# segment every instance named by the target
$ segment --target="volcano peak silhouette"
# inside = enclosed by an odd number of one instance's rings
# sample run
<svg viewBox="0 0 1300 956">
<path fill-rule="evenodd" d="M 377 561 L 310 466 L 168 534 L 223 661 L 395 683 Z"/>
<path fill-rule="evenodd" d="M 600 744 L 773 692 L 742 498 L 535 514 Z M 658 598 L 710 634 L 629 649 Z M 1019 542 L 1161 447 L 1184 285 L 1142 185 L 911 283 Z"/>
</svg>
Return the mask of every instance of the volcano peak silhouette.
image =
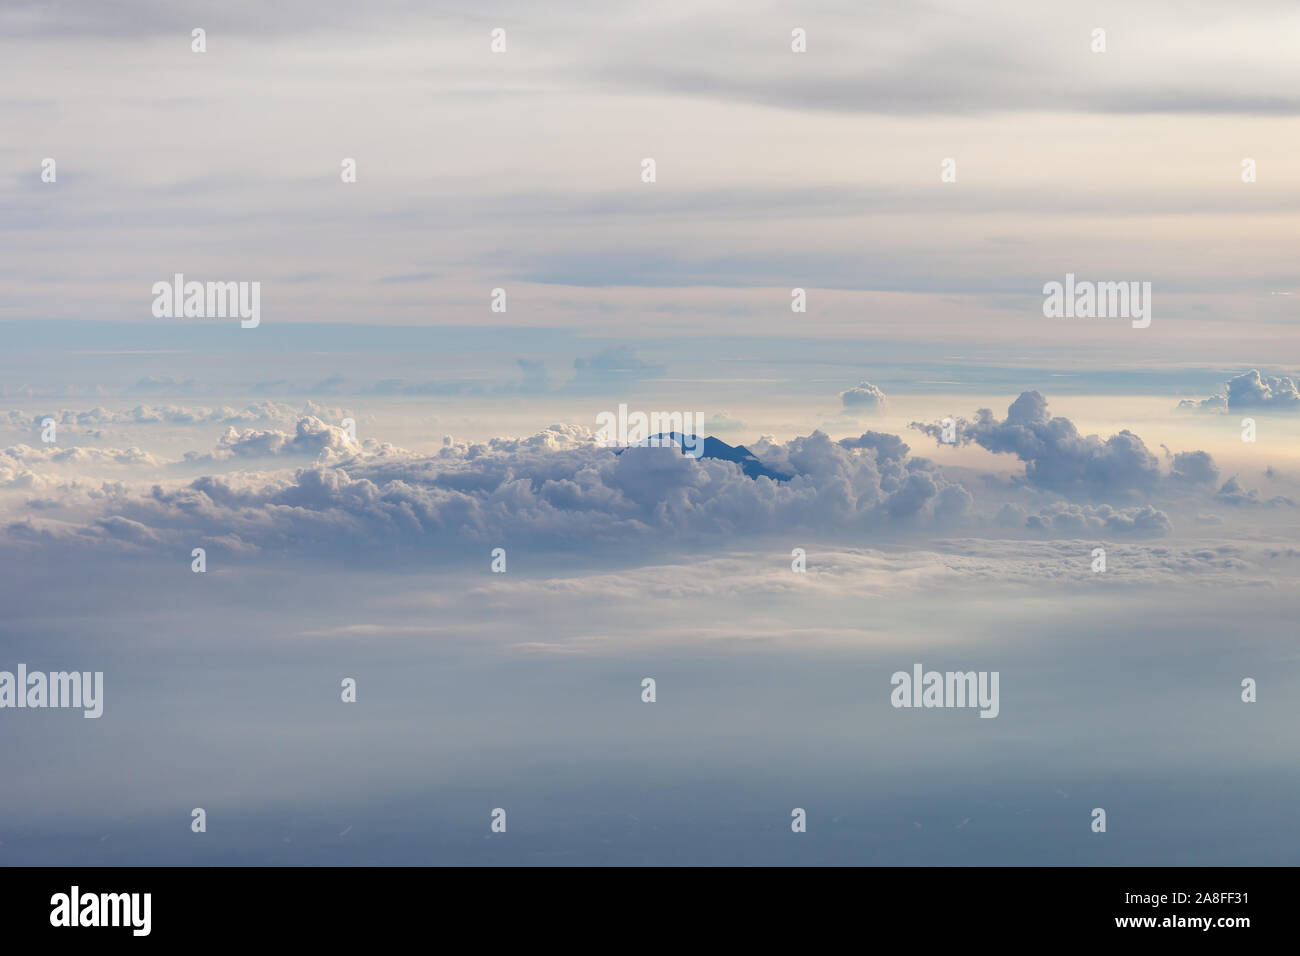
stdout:
<svg viewBox="0 0 1300 956">
<path fill-rule="evenodd" d="M 736 463 L 745 475 L 753 479 L 766 477 L 774 481 L 788 481 L 793 475 L 780 473 L 767 466 L 743 445 L 732 446 L 711 436 L 706 436 L 703 441 L 703 448 L 699 457 L 730 461 Z M 665 447 L 671 443 L 675 444 L 686 454 L 688 443 L 692 450 L 699 447 L 697 436 L 670 432 L 652 436 L 641 444 L 652 446 Z"/>
</svg>

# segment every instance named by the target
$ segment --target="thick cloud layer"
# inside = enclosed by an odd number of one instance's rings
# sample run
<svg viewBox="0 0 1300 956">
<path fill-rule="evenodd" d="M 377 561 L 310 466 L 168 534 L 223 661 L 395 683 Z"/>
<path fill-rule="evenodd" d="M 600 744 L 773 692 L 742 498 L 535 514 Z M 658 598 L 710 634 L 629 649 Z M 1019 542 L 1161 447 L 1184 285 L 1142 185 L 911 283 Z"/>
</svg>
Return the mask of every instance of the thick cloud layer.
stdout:
<svg viewBox="0 0 1300 956">
<path fill-rule="evenodd" d="M 301 406 L 272 401 L 251 403 L 241 410 L 230 406 L 214 406 L 140 405 L 128 410 L 114 411 L 101 406 L 81 411 L 66 409 L 34 414 L 25 411 L 11 410 L 6 415 L 10 427 L 39 429 L 45 418 L 52 418 L 58 425 L 96 428 L 113 425 L 173 424 L 184 425 L 215 423 L 231 425 L 275 423 L 293 424 L 305 415 L 324 419 L 339 420 L 347 414 L 343 409 L 328 408 L 310 401 Z"/>
<path fill-rule="evenodd" d="M 1210 454 L 1202 451 L 1170 453 L 1167 476 L 1137 435 L 1082 436 L 1068 419 L 1051 416 L 1042 394 L 1025 391 L 999 421 L 986 409 L 956 427 L 957 442 L 1015 455 L 1026 463 L 1024 478 L 1008 482 L 995 476 L 958 480 L 927 459 L 915 457 L 898 435 L 873 431 L 835 441 L 820 431 L 782 443 L 764 437 L 748 447 L 764 467 L 752 478 L 731 460 L 685 457 L 677 447 L 605 449 L 587 427 L 558 423 L 531 436 L 470 443 L 447 439 L 434 453 L 420 453 L 373 440 L 355 442 L 344 429 L 307 414 L 291 429 L 229 427 L 212 452 L 162 460 L 134 449 L 12 447 L 0 454 L 0 487 L 41 493 L 25 501 L 3 536 L 15 541 L 71 541 L 139 549 L 208 546 L 241 552 L 305 549 L 324 559 L 385 554 L 453 555 L 464 544 L 523 545 L 557 551 L 682 541 L 716 543 L 742 536 L 809 533 L 859 544 L 883 534 L 1013 529 L 1021 535 L 1123 535 L 1158 538 L 1173 530 L 1170 506 L 1247 508 L 1293 502 L 1243 489 L 1234 477 L 1224 483 Z M 67 413 L 72 421 L 153 418 L 139 409 L 126 413 Z M 943 440 L 943 426 L 915 424 L 918 429 Z M 270 417 L 283 409 L 270 405 L 247 412 Z M 112 468 L 113 482 L 89 477 L 97 470 Z M 184 478 L 212 464 L 222 472 Z M 135 484 L 119 470 L 135 467 Z"/>
<path fill-rule="evenodd" d="M 1148 505 L 1126 510 L 1117 510 L 1107 505 L 1087 506 L 1060 504 L 1028 517 L 1027 526 L 1032 529 L 1046 531 L 1056 534 L 1077 534 L 1089 532 L 1107 532 L 1117 534 L 1143 534 L 1149 536 L 1160 536 L 1170 531 L 1172 526 L 1166 513 Z"/>
<path fill-rule="evenodd" d="M 118 494 L 103 503 L 101 518 L 87 525 L 32 518 L 8 526 L 11 536 L 104 538 L 144 545 L 167 539 L 179 545 L 218 538 L 261 549 L 309 545 L 323 555 L 371 549 L 435 551 L 466 541 L 497 544 L 524 541 L 560 548 L 655 539 L 814 530 L 866 536 L 874 528 L 901 523 L 951 523 L 969 512 L 973 496 L 923 459 L 908 459 L 905 446 L 892 436 L 865 435 L 846 446 L 819 431 L 782 445 L 761 441 L 755 450 L 767 465 L 791 479 L 748 478 L 734 462 L 685 456 L 676 448 L 599 448 L 584 428 L 557 425 L 529 439 L 499 439 L 482 444 L 449 443 L 429 457 L 386 446 L 352 444 L 340 429 L 307 417 L 292 434 L 270 430 L 228 431 L 216 458 L 317 455 L 316 463 L 293 472 L 210 475 L 181 484 Z"/>
</svg>

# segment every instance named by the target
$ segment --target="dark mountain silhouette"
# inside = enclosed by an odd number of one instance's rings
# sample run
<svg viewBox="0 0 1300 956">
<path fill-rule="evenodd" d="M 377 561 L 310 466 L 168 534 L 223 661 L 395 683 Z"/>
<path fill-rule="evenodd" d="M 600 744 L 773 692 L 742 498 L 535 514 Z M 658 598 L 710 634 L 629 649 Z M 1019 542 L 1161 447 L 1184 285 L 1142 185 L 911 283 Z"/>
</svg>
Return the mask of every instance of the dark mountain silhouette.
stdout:
<svg viewBox="0 0 1300 956">
<path fill-rule="evenodd" d="M 791 475 L 780 473 L 766 466 L 744 446 L 732 446 L 711 436 L 704 437 L 701 457 L 732 461 L 739 465 L 744 474 L 753 480 L 763 476 L 775 481 L 788 481 Z M 688 441 L 692 448 L 696 448 L 696 436 L 687 436 L 674 432 L 659 434 L 651 437 L 645 444 L 652 445 L 657 443 L 661 448 L 675 442 L 685 454 Z"/>
</svg>

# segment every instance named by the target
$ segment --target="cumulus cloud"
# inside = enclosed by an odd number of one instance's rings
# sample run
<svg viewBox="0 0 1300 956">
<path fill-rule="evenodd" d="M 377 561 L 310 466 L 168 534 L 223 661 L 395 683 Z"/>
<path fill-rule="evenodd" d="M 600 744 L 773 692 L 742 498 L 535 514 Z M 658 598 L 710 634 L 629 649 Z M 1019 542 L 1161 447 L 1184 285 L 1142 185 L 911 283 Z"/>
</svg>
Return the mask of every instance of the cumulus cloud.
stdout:
<svg viewBox="0 0 1300 956">
<path fill-rule="evenodd" d="M 1051 416 L 1041 394 L 1025 391 L 999 420 L 986 410 L 959 424 L 958 441 L 1016 455 L 1026 463 L 1025 478 L 1011 482 L 985 475 L 969 487 L 926 458 L 915 457 L 900 436 L 872 430 L 835 441 L 819 430 L 783 443 L 766 436 L 749 447 L 758 469 L 724 456 L 692 458 L 676 447 L 604 449 L 588 426 L 558 423 L 529 436 L 467 442 L 447 437 L 434 453 L 419 453 L 372 440 L 352 442 L 343 428 L 307 414 L 290 428 L 228 428 L 210 455 L 187 454 L 186 464 L 222 463 L 224 473 L 149 485 L 52 484 L 32 469 L 59 462 L 167 466 L 136 449 L 11 448 L 0 454 L 0 484 L 40 492 L 11 536 L 27 540 L 63 538 L 140 545 L 150 537 L 110 517 L 135 522 L 169 545 L 202 540 L 246 550 L 310 547 L 317 555 L 452 553 L 464 543 L 529 543 L 553 549 L 691 540 L 720 541 L 748 535 L 811 531 L 842 540 L 863 540 L 890 529 L 1012 528 L 1022 534 L 1162 536 L 1171 531 L 1170 504 L 1201 496 L 1203 500 L 1238 506 L 1291 503 L 1288 498 L 1263 499 L 1231 479 L 1223 484 L 1212 458 L 1202 450 L 1173 454 L 1166 479 L 1139 438 L 1126 430 L 1109 439 L 1080 435 L 1069 420 Z M 1099 503 L 1086 499 L 1156 490 L 1161 501 Z M 918 430 L 938 436 L 939 426 L 917 425 Z"/>
<path fill-rule="evenodd" d="M 247 430 L 242 432 L 230 426 L 222 437 L 213 458 L 226 458 L 231 456 L 253 458 L 288 454 L 318 456 L 327 450 L 339 453 L 347 453 L 353 444 L 343 428 L 326 424 L 315 417 L 307 417 L 298 422 L 294 434 L 273 430 Z"/>
<path fill-rule="evenodd" d="M 1300 392 L 1291 378 L 1283 377 L 1262 376 L 1259 371 L 1253 369 L 1229 381 L 1228 385 L 1227 402 L 1230 411 L 1258 408 L 1271 410 L 1276 409 L 1292 411 L 1300 407 Z"/>
<path fill-rule="evenodd" d="M 1203 400 L 1184 399 L 1180 401 L 1177 407 L 1178 411 L 1189 411 L 1211 413 L 1220 413 L 1228 411 L 1228 401 L 1226 395 L 1215 395 Z"/>
<path fill-rule="evenodd" d="M 1300 409 L 1300 393 L 1294 380 L 1285 376 L 1278 377 L 1263 375 L 1256 369 L 1252 369 L 1229 380 L 1226 386 L 1226 394 L 1216 395 L 1202 401 L 1184 400 L 1179 403 L 1179 409 L 1200 411 L 1227 412 L 1249 411 L 1292 412 Z"/>
<path fill-rule="evenodd" d="M 1026 525 L 1030 530 L 1050 532 L 1054 534 L 1077 534 L 1087 532 L 1108 532 L 1122 534 L 1138 534 L 1151 537 L 1161 536 L 1172 530 L 1172 524 L 1167 514 L 1149 505 L 1123 510 L 1116 510 L 1108 505 L 1088 506 L 1060 503 L 1027 518 Z"/>
<path fill-rule="evenodd" d="M 879 408 L 886 403 L 885 393 L 877 387 L 866 381 L 862 380 L 855 386 L 839 393 L 844 410 L 858 411 Z"/>
<path fill-rule="evenodd" d="M 94 526 L 110 537 L 137 545 L 152 545 L 161 542 L 159 535 L 146 525 L 137 521 L 115 515 L 95 520 Z"/>
<path fill-rule="evenodd" d="M 1285 496 L 1275 496 L 1265 500 L 1255 488 L 1248 490 L 1242 487 L 1235 476 L 1224 482 L 1216 494 L 1216 498 L 1219 502 L 1237 507 L 1253 507 L 1266 505 L 1275 507 L 1279 506 L 1294 507 L 1297 503 L 1292 499 Z"/>
<path fill-rule="evenodd" d="M 1195 485 L 1214 485 L 1219 477 L 1219 472 L 1208 452 L 1199 451 L 1181 452 L 1173 456 L 1171 471 L 1171 479 Z"/>
<path fill-rule="evenodd" d="M 891 434 L 872 431 L 867 431 L 856 438 L 845 438 L 840 440 L 839 444 L 843 447 L 852 449 L 859 448 L 869 448 L 875 451 L 878 460 L 900 460 L 908 455 L 911 448 L 897 436 Z"/>
<path fill-rule="evenodd" d="M 448 459 L 473 458 L 490 453 L 507 453 L 527 450 L 536 451 L 553 451 L 585 445 L 596 448 L 597 434 L 589 427 L 568 423 L 556 423 L 532 435 L 524 437 L 497 437 L 481 443 L 458 440 L 450 436 L 443 436 L 443 446 L 438 453 L 439 458 Z"/>
<path fill-rule="evenodd" d="M 750 478 L 735 461 L 685 456 L 677 447 L 608 449 L 597 446 L 587 428 L 559 424 L 527 439 L 497 439 L 484 443 L 447 443 L 434 455 L 419 455 L 384 445 L 358 450 L 339 429 L 308 417 L 291 433 L 272 430 L 229 430 L 214 458 L 223 459 L 314 455 L 319 460 L 294 472 L 240 473 L 202 478 L 105 499 L 102 517 L 120 517 L 180 541 L 233 535 L 248 546 L 277 548 L 309 543 L 325 554 L 382 548 L 435 551 L 463 541 L 502 543 L 529 540 L 560 548 L 599 544 L 815 529 L 838 534 L 863 535 L 892 524 L 957 520 L 969 512 L 973 496 L 924 459 L 909 459 L 903 444 L 869 432 L 849 448 L 818 431 L 783 444 L 763 443 L 764 465 L 789 479 Z M 137 541 L 143 537 L 115 524 L 112 539 Z M 42 526 L 24 523 L 28 534 Z"/>
<path fill-rule="evenodd" d="M 1025 479 L 1033 486 L 1065 494 L 1080 494 L 1101 498 L 1151 492 L 1160 480 L 1159 462 L 1136 434 L 1125 429 L 1104 440 L 1095 435 L 1082 436 L 1069 418 L 1049 416 L 1046 399 L 1037 391 L 1025 391 L 1009 406 L 1006 418 L 999 422 L 988 408 L 979 410 L 974 421 L 958 420 L 956 438 L 959 445 L 974 443 L 994 453 L 1011 453 L 1026 463 Z M 943 426 L 913 422 L 911 426 L 942 441 Z"/>
</svg>

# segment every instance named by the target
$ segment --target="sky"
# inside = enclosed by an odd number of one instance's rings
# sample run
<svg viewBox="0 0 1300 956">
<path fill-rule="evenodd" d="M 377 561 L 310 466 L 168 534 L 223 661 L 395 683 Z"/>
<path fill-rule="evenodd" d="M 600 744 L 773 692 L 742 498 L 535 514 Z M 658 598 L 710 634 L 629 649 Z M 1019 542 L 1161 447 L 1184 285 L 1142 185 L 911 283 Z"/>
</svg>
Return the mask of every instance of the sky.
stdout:
<svg viewBox="0 0 1300 956">
<path fill-rule="evenodd" d="M 1300 72 L 1294 53 L 1300 10 L 1288 3 L 799 3 L 310 3 L 8 2 L 0 18 L 0 670 L 104 672 L 104 713 L 0 707 L 0 864 L 896 865 L 1293 864 L 1294 746 L 1300 671 L 1293 635 L 1300 556 L 1300 336 L 1297 332 Z M 675 448 L 611 447 L 598 422 L 620 409 L 698 415 L 699 431 L 752 454 L 775 479 Z M 892 706 L 892 677 L 923 669 L 1000 674 L 1000 712 Z M 1049 316 L 1047 284 L 1149 282 L 1150 315 Z M 259 316 L 158 314 L 156 284 L 258 282 Z"/>
</svg>

